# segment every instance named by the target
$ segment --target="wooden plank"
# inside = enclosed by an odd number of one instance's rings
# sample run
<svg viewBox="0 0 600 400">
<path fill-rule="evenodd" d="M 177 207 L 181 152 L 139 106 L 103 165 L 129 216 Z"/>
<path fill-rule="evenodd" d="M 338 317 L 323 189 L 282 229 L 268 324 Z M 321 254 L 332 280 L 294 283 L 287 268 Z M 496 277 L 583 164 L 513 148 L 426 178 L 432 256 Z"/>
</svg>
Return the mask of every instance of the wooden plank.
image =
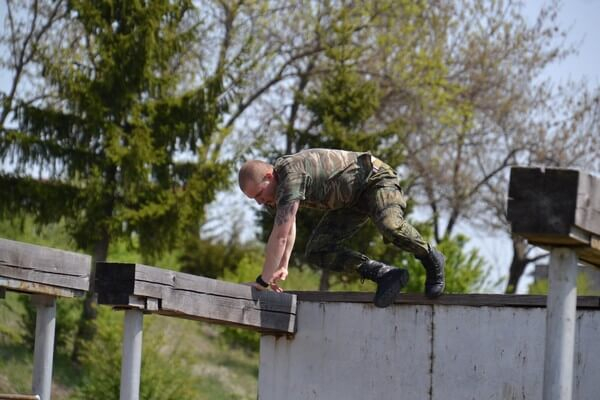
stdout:
<svg viewBox="0 0 600 400">
<path fill-rule="evenodd" d="M 162 299 L 161 310 L 168 311 L 171 315 L 178 314 L 217 323 L 226 322 L 233 325 L 249 328 L 265 332 L 270 331 L 276 331 L 288 333 L 294 333 L 295 327 L 295 314 L 280 312 L 258 308 L 251 302 L 246 300 L 200 294 L 190 295 L 190 292 L 173 291 L 167 298 Z"/>
<path fill-rule="evenodd" d="M 44 247 L 4 239 L 0 239 L 0 277 L 21 282 L 30 282 L 30 286 L 25 283 L 21 290 L 39 293 L 53 292 L 58 288 L 70 289 L 77 291 L 89 291 L 89 279 L 91 267 L 91 256 Z M 43 285 L 52 286 L 45 290 L 41 290 Z"/>
<path fill-rule="evenodd" d="M 291 297 L 283 297 L 276 293 L 267 291 L 258 292 L 250 286 L 216 280 L 204 277 L 138 264 L 97 262 L 96 287 L 99 293 L 109 292 L 114 293 L 123 291 L 128 294 L 159 299 L 164 299 L 173 291 L 187 292 L 191 297 L 195 294 L 206 294 L 225 298 L 240 299 L 254 302 L 257 308 L 267 308 L 275 311 L 295 313 L 295 303 Z"/>
<path fill-rule="evenodd" d="M 577 197 L 577 207 L 575 215 L 575 220 L 574 224 L 586 231 L 597 234 L 600 234 L 600 177 L 585 173 L 580 173 L 579 177 Z"/>
<path fill-rule="evenodd" d="M 577 198 L 577 190 L 579 178 L 579 172 L 575 170 L 530 168 L 515 167 L 511 169 L 509 188 L 507 218 L 512 224 L 513 232 L 519 234 L 531 234 L 536 233 L 548 235 L 559 235 L 568 236 L 569 229 L 574 224 Z"/>
<path fill-rule="evenodd" d="M 46 247 L 13 241 L 0 238 L 0 264 L 25 269 L 76 276 L 89 276 L 91 265 L 91 257 L 88 255 L 60 250 Z"/>
<path fill-rule="evenodd" d="M 117 263 L 96 262 L 95 289 L 98 294 L 98 300 L 100 304 L 126 304 L 130 295 L 134 293 L 133 289 L 135 284 L 135 264 L 127 263 Z"/>
<path fill-rule="evenodd" d="M 0 276 L 35 283 L 42 285 L 43 284 L 71 289 L 87 291 L 89 288 L 89 274 L 80 276 L 66 275 L 60 273 L 43 271 L 39 271 L 31 269 L 24 269 L 0 264 Z"/>
<path fill-rule="evenodd" d="M 85 295 L 86 291 L 58 287 L 50 285 L 24 281 L 16 279 L 0 277 L 0 287 L 4 288 L 7 290 L 26 293 L 50 295 L 60 297 L 81 297 Z"/>
<path fill-rule="evenodd" d="M 143 303 L 146 311 L 190 319 L 207 320 L 224 324 L 231 324 L 265 332 L 293 333 L 295 328 L 296 298 L 292 295 L 258 291 L 249 286 L 226 282 L 139 264 L 117 263 L 97 262 L 96 279 L 96 287 L 99 303 L 119 307 L 133 307 Z M 132 296 L 140 300 L 135 304 L 131 304 Z"/>
<path fill-rule="evenodd" d="M 174 289 L 184 291 L 199 293 L 204 293 L 226 297 L 250 300 L 258 302 L 260 308 L 266 308 L 275 311 L 296 313 L 296 304 L 292 297 L 283 297 L 277 293 L 269 291 L 258 291 L 250 286 L 227 282 L 217 280 L 183 273 L 175 273 L 175 285 Z"/>
<path fill-rule="evenodd" d="M 494 294 L 445 294 L 436 299 L 429 299 L 423 295 L 419 294 L 400 294 L 396 299 L 395 304 L 430 305 L 451 305 L 480 307 L 484 306 L 495 307 L 546 307 L 546 296 L 538 295 L 516 295 Z M 291 293 L 297 295 L 297 301 L 316 302 L 338 302 L 361 303 L 372 303 L 374 293 L 364 292 L 330 292 L 308 291 L 292 291 Z M 577 304 L 578 308 L 590 308 L 595 309 L 600 308 L 600 297 L 594 296 L 579 296 Z"/>
<path fill-rule="evenodd" d="M 600 248 L 596 247 L 594 237 L 600 236 L 600 178 L 578 170 L 551 168 L 528 168 L 516 167 L 511 169 L 507 218 L 511 223 L 513 233 L 527 239 L 530 244 L 546 247 L 574 247 L 579 259 L 592 265 L 600 266 Z"/>
</svg>

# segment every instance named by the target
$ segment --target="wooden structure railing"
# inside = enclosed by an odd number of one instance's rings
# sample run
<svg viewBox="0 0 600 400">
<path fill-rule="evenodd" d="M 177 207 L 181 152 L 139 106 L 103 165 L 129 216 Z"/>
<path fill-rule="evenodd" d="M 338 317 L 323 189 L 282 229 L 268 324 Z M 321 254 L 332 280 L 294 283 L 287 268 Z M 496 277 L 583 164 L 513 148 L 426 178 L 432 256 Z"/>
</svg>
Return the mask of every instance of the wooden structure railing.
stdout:
<svg viewBox="0 0 600 400">
<path fill-rule="evenodd" d="M 77 297 L 82 296 L 88 291 L 90 283 L 91 257 L 86 255 L 17 242 L 0 238 L 0 287 L 3 291 L 16 291 L 30 294 L 36 309 L 36 323 L 32 391 L 36 395 L 0 395 L 0 398 L 19 399 L 31 399 L 40 398 L 44 400 L 50 399 L 53 361 L 53 352 L 56 318 L 56 297 Z"/>
<path fill-rule="evenodd" d="M 194 275 L 138 264 L 98 262 L 96 273 L 96 288 L 99 304 L 109 305 L 120 308 L 139 309 L 144 312 L 242 327 L 265 333 L 286 334 L 293 334 L 295 329 L 296 300 L 295 296 L 265 291 L 258 291 L 249 286 L 226 282 Z"/>
<path fill-rule="evenodd" d="M 96 272 L 96 288 L 99 304 L 108 305 L 125 310 L 120 396 L 120 400 L 137 400 L 139 396 L 141 365 L 143 318 L 143 313 L 153 313 L 189 319 L 203 320 L 215 323 L 239 326 L 265 333 L 294 334 L 296 324 L 296 296 L 288 294 L 277 294 L 265 291 L 259 291 L 249 286 L 224 282 L 216 280 L 139 264 L 98 262 Z"/>
<path fill-rule="evenodd" d="M 538 245 L 549 249 L 551 253 L 549 276 L 549 290 L 547 300 L 547 310 L 543 400 L 571 400 L 573 391 L 573 374 L 575 339 L 577 287 L 576 288 L 578 259 L 593 266 L 600 266 L 600 178 L 578 170 L 551 168 L 524 168 L 520 167 L 511 169 L 508 199 L 507 216 L 512 225 L 513 234 L 526 238 L 531 244 Z"/>
<path fill-rule="evenodd" d="M 99 262 L 96 269 L 96 290 L 100 304 L 108 305 L 125 311 L 121 381 L 121 399 L 138 399 L 141 362 L 143 314 L 152 313 L 180 318 L 199 320 L 241 327 L 272 334 L 293 335 L 296 325 L 296 296 L 256 290 L 249 286 L 225 282 L 145 265 Z M 36 308 L 36 325 L 32 395 L 0 394 L 0 399 L 33 399 L 50 400 L 51 388 L 56 312 L 56 297 L 81 297 L 90 289 L 91 256 L 8 240 L 0 239 L 0 299 L 7 290 L 31 294 Z"/>
</svg>

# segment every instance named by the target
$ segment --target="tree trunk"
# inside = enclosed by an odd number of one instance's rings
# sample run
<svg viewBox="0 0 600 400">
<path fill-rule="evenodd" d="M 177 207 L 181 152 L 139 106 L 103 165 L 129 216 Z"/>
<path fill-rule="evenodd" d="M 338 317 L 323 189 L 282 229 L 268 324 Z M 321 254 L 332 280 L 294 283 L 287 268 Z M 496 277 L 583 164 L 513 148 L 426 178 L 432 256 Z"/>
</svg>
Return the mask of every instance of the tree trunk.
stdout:
<svg viewBox="0 0 600 400">
<path fill-rule="evenodd" d="M 90 274 L 90 289 L 86 294 L 83 304 L 83 308 L 81 317 L 79 321 L 77 334 L 74 341 L 73 351 L 71 356 L 73 361 L 78 362 L 81 354 L 82 345 L 86 342 L 93 340 L 96 332 L 95 320 L 97 316 L 97 301 L 95 293 L 95 263 L 98 261 L 105 261 L 107 258 L 110 240 L 108 232 L 104 231 L 99 241 L 95 243 L 92 257 L 92 264 Z"/>
<path fill-rule="evenodd" d="M 326 269 L 322 269 L 321 271 L 321 275 L 319 285 L 319 291 L 328 291 L 330 287 L 330 283 L 329 281 L 330 275 L 330 271 Z"/>
<path fill-rule="evenodd" d="M 515 293 L 520 279 L 524 272 L 527 265 L 530 261 L 527 257 L 527 247 L 528 245 L 526 240 L 520 237 L 513 237 L 513 256 L 509 272 L 509 278 L 505 293 L 508 294 L 513 294 Z"/>
</svg>

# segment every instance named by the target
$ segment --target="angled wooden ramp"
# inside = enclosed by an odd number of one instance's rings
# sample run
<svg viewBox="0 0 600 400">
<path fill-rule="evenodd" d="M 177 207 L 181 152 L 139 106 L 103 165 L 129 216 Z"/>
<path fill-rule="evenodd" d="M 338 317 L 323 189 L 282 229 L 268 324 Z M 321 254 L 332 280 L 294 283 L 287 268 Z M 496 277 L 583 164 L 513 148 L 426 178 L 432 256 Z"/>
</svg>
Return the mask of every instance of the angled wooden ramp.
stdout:
<svg viewBox="0 0 600 400">
<path fill-rule="evenodd" d="M 213 323 L 232 325 L 274 335 L 293 335 L 296 329 L 296 296 L 257 290 L 249 286 L 231 283 L 140 264 L 98 262 L 96 266 L 96 288 L 99 303 L 125 309 L 120 395 L 120 400 L 138 400 L 141 369 L 143 313 L 151 313 L 181 318 L 207 321 Z"/>
<path fill-rule="evenodd" d="M 296 317 L 296 296 L 265 291 L 259 291 L 249 286 L 227 282 L 140 264 L 98 262 L 96 273 L 96 288 L 99 304 L 110 305 L 122 308 L 140 309 L 147 313 L 152 313 L 188 319 L 203 320 L 214 323 L 237 326 L 265 333 L 291 334 L 295 333 Z"/>
</svg>

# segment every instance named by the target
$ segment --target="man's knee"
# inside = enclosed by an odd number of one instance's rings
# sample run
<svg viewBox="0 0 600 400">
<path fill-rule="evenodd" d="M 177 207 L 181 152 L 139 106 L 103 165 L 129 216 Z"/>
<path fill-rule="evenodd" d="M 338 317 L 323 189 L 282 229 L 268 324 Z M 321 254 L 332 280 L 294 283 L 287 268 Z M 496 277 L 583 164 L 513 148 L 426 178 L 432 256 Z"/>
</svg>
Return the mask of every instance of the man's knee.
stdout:
<svg viewBox="0 0 600 400">
<path fill-rule="evenodd" d="M 419 255 L 427 251 L 427 244 L 417 230 L 404 219 L 403 214 L 403 210 L 398 206 L 389 207 L 381 212 L 378 217 L 374 222 L 386 241 L 392 243 L 401 249 L 416 255 Z"/>
</svg>

